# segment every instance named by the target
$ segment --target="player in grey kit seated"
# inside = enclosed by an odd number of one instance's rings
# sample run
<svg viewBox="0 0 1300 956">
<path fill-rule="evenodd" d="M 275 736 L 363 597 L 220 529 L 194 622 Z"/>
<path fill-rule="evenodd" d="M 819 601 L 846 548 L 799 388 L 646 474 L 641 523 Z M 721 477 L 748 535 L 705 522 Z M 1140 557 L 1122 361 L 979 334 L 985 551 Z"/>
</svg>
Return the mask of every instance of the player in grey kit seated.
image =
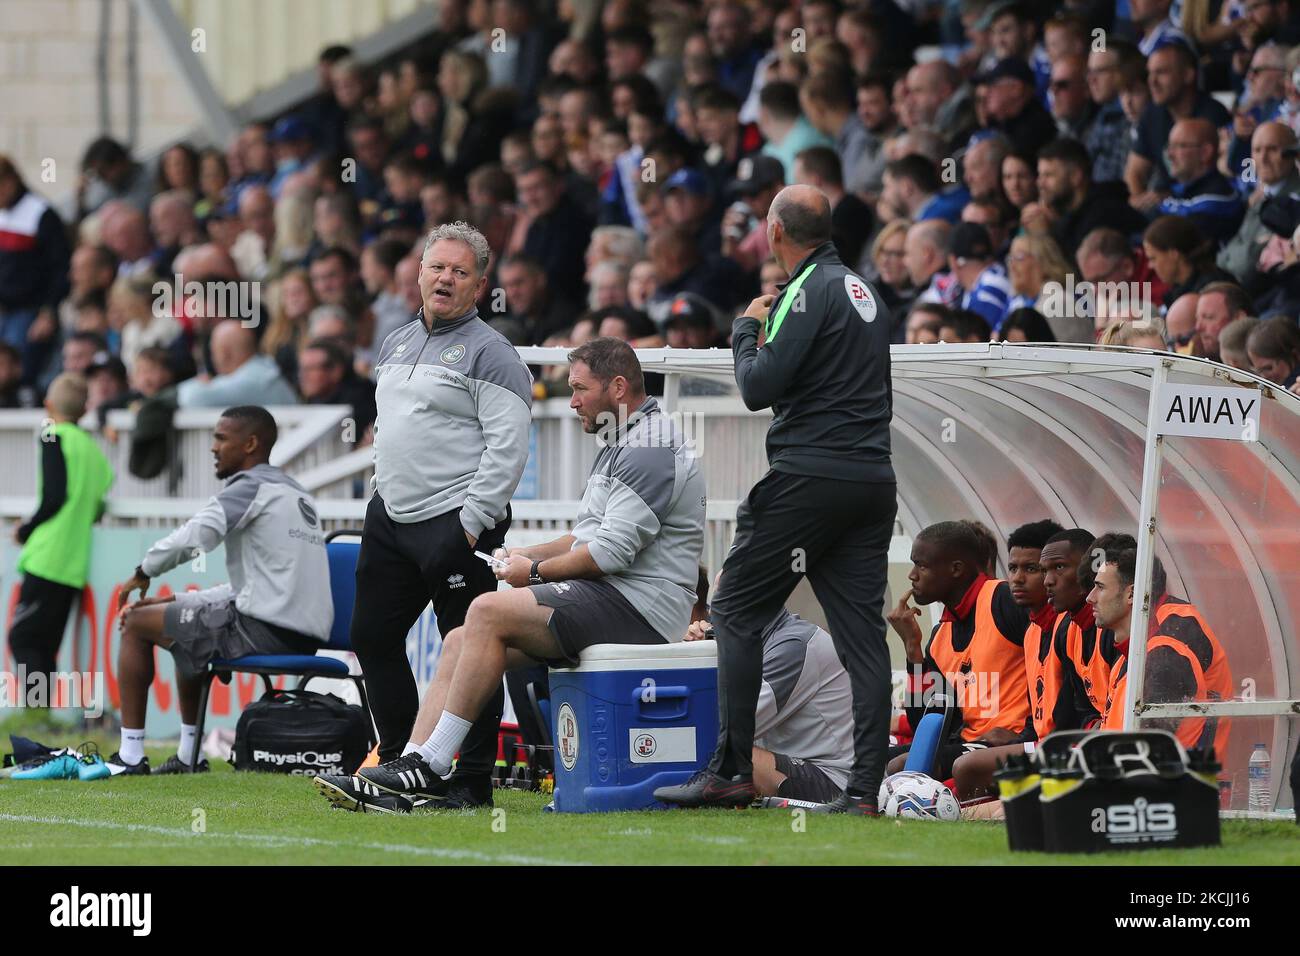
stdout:
<svg viewBox="0 0 1300 956">
<path fill-rule="evenodd" d="M 830 634 L 783 607 L 763 631 L 762 680 L 755 721 L 755 741 L 752 753 L 755 788 L 759 796 L 776 796 L 828 804 L 844 791 L 853 762 L 852 696 L 848 676 L 838 657 Z M 688 628 L 685 641 L 713 639 L 712 628 L 706 617 L 697 617 Z"/>
<path fill-rule="evenodd" d="M 106 762 L 113 774 L 151 774 L 143 746 L 148 691 L 154 677 L 154 645 L 171 650 L 176 666 L 176 682 L 182 723 L 179 750 L 152 773 L 180 773 L 191 769 L 197 756 L 196 723 L 202 683 L 209 661 L 255 654 L 313 654 L 328 641 L 333 619 L 328 560 L 314 500 L 296 480 L 268 462 L 278 432 L 273 416 L 261 406 L 237 406 L 225 410 L 214 427 L 212 448 L 216 477 L 224 482 L 222 489 L 185 524 L 154 544 L 121 589 L 121 639 L 117 672 L 121 690 L 121 748 Z M 230 583 L 198 591 L 146 597 L 152 579 L 224 544 Z M 207 760 L 199 760 L 196 770 L 208 770 Z M 141 598 L 130 603 L 130 595 L 138 589 Z"/>
</svg>

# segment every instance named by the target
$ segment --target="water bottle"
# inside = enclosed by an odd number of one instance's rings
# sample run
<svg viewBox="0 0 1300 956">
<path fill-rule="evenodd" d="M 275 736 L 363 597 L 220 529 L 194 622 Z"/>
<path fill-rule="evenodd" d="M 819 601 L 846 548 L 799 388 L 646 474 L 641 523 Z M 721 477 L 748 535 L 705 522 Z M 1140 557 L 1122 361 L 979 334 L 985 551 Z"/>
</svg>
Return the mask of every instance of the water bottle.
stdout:
<svg viewBox="0 0 1300 956">
<path fill-rule="evenodd" d="M 1248 798 L 1248 807 L 1251 812 L 1267 813 L 1270 809 L 1271 760 L 1265 743 L 1256 743 L 1248 763 L 1248 777 L 1249 781 Z"/>
</svg>

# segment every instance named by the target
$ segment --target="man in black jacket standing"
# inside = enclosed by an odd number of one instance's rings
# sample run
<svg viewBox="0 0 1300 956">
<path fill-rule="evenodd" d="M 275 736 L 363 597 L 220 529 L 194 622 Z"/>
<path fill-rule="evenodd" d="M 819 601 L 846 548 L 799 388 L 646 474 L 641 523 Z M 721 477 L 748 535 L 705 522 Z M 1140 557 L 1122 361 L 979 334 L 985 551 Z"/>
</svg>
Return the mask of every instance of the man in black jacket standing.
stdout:
<svg viewBox="0 0 1300 956">
<path fill-rule="evenodd" d="M 732 327 L 736 380 L 748 409 L 774 408 L 775 415 L 766 439 L 770 471 L 756 484 L 738 512 L 735 540 L 723 568 L 722 585 L 710 606 L 718 645 L 720 736 L 711 763 L 683 785 L 656 790 L 656 799 L 685 806 L 745 806 L 755 797 L 751 761 L 756 709 L 762 677 L 762 632 L 806 573 L 825 612 L 853 692 L 854 764 L 846 790 L 831 806 L 837 811 L 873 815 L 886 757 L 890 708 L 890 671 L 883 613 L 888 551 L 896 509 L 896 490 L 890 452 L 891 388 L 889 358 L 890 316 L 874 289 L 842 263 L 831 241 L 831 210 L 826 196 L 814 187 L 799 184 L 779 192 L 768 213 L 769 246 L 791 278 L 777 296 L 758 297 Z"/>
</svg>

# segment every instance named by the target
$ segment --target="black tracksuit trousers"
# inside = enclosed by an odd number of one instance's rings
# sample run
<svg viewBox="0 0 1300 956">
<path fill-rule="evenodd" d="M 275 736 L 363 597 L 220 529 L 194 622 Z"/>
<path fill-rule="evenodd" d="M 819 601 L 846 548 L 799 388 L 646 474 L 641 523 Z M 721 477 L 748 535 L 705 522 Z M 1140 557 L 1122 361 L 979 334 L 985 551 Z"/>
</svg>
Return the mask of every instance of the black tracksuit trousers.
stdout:
<svg viewBox="0 0 1300 956">
<path fill-rule="evenodd" d="M 431 600 L 441 635 L 463 625 L 470 603 L 479 595 L 497 590 L 498 583 L 489 565 L 473 554 L 459 519 L 459 509 L 415 523 L 401 523 L 391 520 L 378 493 L 368 504 L 356 572 L 356 595 L 349 637 L 364 673 L 370 705 L 380 736 L 380 759 L 385 761 L 399 757 L 409 738 L 421 702 L 406 651 L 406 635 Z M 455 774 L 490 775 L 496 763 L 498 732 L 504 704 L 504 690 L 499 687 L 467 734 Z M 502 545 L 511 520 L 508 516 L 480 537 L 474 550 L 487 553 Z"/>
<path fill-rule="evenodd" d="M 895 483 L 866 483 L 769 471 L 753 488 L 738 510 L 735 541 L 724 564 L 720 586 L 710 606 L 718 653 L 720 735 L 709 769 L 726 776 L 751 773 L 755 717 L 762 679 L 762 632 L 784 605 L 800 578 L 806 574 L 825 613 L 838 656 L 849 676 L 853 698 L 854 762 L 847 790 L 875 798 L 885 769 L 891 709 L 891 674 L 883 612 L 889 549 L 896 510 Z"/>
<path fill-rule="evenodd" d="M 82 595 L 82 589 L 61 584 L 28 573 L 23 576 L 18 599 L 8 637 L 15 665 L 24 665 L 28 674 L 38 673 L 50 675 L 56 671 L 56 659 L 64 636 L 69 615 Z"/>
</svg>

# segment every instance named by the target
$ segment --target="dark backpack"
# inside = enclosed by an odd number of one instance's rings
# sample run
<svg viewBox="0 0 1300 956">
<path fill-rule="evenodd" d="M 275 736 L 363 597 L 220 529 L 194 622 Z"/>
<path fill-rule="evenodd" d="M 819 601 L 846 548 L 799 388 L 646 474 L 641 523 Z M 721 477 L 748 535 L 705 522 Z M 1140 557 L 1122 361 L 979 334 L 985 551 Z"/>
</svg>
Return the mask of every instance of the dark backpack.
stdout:
<svg viewBox="0 0 1300 956">
<path fill-rule="evenodd" d="M 368 743 L 364 713 L 360 707 L 348 704 L 336 696 L 303 690 L 271 690 L 245 709 L 238 720 L 232 761 L 236 769 L 312 776 L 319 773 L 351 774 L 359 767 L 367 755 Z"/>
</svg>

